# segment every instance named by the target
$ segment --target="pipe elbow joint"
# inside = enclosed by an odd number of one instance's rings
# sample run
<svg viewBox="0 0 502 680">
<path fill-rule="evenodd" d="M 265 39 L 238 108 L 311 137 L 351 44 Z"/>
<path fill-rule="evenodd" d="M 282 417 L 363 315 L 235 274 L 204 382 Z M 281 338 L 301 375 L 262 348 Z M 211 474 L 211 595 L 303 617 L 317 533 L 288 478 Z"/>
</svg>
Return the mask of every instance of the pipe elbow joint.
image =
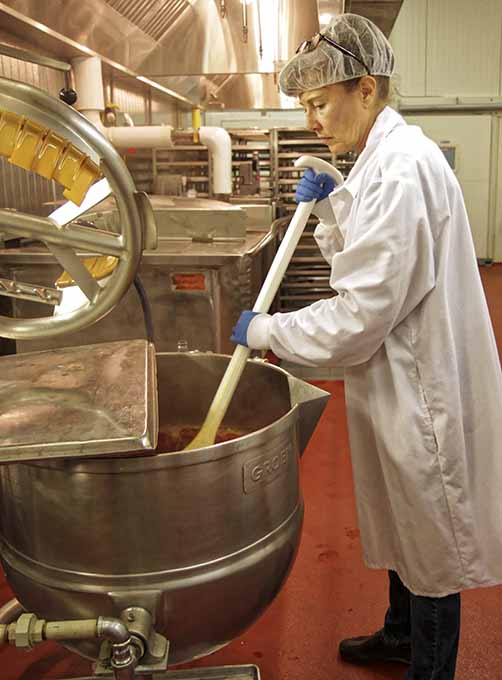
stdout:
<svg viewBox="0 0 502 680">
<path fill-rule="evenodd" d="M 97 635 L 115 644 L 130 643 L 131 637 L 128 628 L 120 619 L 101 617 L 99 616 L 97 626 Z"/>
<path fill-rule="evenodd" d="M 214 176 L 213 187 L 214 194 L 232 194 L 232 143 L 230 135 L 224 128 L 203 126 L 199 130 L 200 139 L 201 143 L 208 147 L 213 159 L 213 172 Z"/>
</svg>

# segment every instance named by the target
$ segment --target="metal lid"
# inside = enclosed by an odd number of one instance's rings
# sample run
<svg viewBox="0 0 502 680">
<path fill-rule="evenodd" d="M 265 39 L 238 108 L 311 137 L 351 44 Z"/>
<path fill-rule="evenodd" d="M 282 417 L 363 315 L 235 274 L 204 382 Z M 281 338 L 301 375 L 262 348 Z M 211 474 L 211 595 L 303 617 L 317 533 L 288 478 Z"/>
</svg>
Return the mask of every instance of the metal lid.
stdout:
<svg viewBox="0 0 502 680">
<path fill-rule="evenodd" d="M 155 351 L 153 345 L 144 340 L 133 340 L 59 349 L 0 357 L 0 464 L 54 458 L 70 458 L 95 457 L 127 452 L 141 452 L 156 448 L 158 432 L 158 414 Z"/>
</svg>

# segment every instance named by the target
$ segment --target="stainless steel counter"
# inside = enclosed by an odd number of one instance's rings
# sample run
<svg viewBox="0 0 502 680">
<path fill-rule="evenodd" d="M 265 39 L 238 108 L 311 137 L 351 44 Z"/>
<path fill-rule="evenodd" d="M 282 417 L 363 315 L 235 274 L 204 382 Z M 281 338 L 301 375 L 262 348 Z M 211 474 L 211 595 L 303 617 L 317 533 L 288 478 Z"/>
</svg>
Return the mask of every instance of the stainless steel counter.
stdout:
<svg viewBox="0 0 502 680">
<path fill-rule="evenodd" d="M 198 242 L 188 238 L 159 238 L 157 249 L 143 252 L 143 261 L 152 264 L 162 263 L 171 264 L 199 264 L 209 266 L 225 264 L 229 258 L 240 258 L 264 247 L 275 234 L 269 231 L 249 231 L 241 238 L 216 239 L 210 242 Z M 0 267 L 8 266 L 14 264 L 42 263 L 47 264 L 56 263 L 55 257 L 41 245 L 31 245 L 17 248 L 0 249 Z M 82 252 L 78 254 L 84 257 L 93 254 Z"/>
</svg>

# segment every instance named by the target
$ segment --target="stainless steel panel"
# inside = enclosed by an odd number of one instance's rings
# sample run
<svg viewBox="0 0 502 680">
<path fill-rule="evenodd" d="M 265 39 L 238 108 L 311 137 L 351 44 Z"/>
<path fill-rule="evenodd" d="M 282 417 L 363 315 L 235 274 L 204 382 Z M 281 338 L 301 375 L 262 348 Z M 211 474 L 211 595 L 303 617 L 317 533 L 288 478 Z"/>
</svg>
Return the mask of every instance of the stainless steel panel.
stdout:
<svg viewBox="0 0 502 680">
<path fill-rule="evenodd" d="M 222 17 L 220 0 L 189 1 L 185 0 L 102 0 L 53 0 L 49 3 L 42 3 L 37 0 L 5 0 L 0 7 L 6 13 L 3 22 L 7 30 L 17 35 L 27 33 L 32 44 L 44 49 L 49 45 L 55 55 L 68 58 L 78 53 L 78 45 L 84 45 L 110 63 L 119 63 L 132 73 L 148 77 L 181 96 L 183 105 L 193 103 L 239 109 L 288 108 L 292 101 L 281 98 L 273 76 L 285 61 L 292 56 L 298 44 L 319 30 L 319 12 L 328 12 L 325 0 L 257 0 L 245 6 L 240 0 L 225 0 L 226 14 Z M 389 36 L 403 0 L 347 0 L 345 9 L 369 17 Z M 341 0 L 336 0 L 329 8 L 330 12 L 340 11 Z M 247 15 L 247 35 L 243 30 L 244 7 Z M 42 34 L 36 29 L 39 23 L 45 26 Z M 25 28 L 18 27 L 24 21 Z"/>
<path fill-rule="evenodd" d="M 53 0 L 49 3 L 41 3 L 37 0 L 7 0 L 1 5 L 18 20 L 25 19 L 32 27 L 36 22 L 45 26 L 49 35 L 82 44 L 105 57 L 143 75 L 177 75 L 270 72 L 276 71 L 275 62 L 287 59 L 301 41 L 315 33 L 319 29 L 317 0 L 258 0 L 247 6 L 248 35 L 246 41 L 243 32 L 243 9 L 241 0 L 226 0 L 227 14 L 222 18 L 219 0 L 207 0 L 190 3 L 186 0 L 145 0 L 141 4 L 130 0 L 119 1 L 87 0 L 84 4 L 78 0 Z"/>
<path fill-rule="evenodd" d="M 234 347 L 230 340 L 231 330 L 243 308 L 251 308 L 267 272 L 276 249 L 276 235 L 261 231 L 247 233 L 246 238 L 208 243 L 193 243 L 188 239 L 167 239 L 160 241 L 157 251 L 145 252 L 138 272 L 150 303 L 153 320 L 155 345 L 159 351 L 176 351 L 179 341 L 186 341 L 190 350 L 232 352 Z M 145 337 L 145 322 L 136 290 L 131 288 L 111 313 L 90 327 L 61 339 L 17 341 L 17 351 L 21 352 Z M 0 251 L 0 271 L 8 274 L 5 278 L 32 281 L 41 285 L 52 285 L 62 271 L 50 254 L 37 248 L 20 250 L 14 249 Z M 23 317 L 36 316 L 52 313 L 48 307 L 21 300 L 13 300 L 13 315 Z"/>
<path fill-rule="evenodd" d="M 152 346 L 142 340 L 131 342 L 119 342 L 24 355 L 0 357 L 0 463 L 39 459 L 81 457 L 156 448 L 158 424 L 156 390 L 155 359 Z"/>
<path fill-rule="evenodd" d="M 8 0 L 0 4 L 0 18 L 3 29 L 2 34 L 6 33 L 18 43 L 28 43 L 31 50 L 36 49 L 45 54 L 67 60 L 91 52 L 101 57 L 107 69 L 112 69 L 115 74 L 123 78 L 125 73 L 134 83 L 139 74 L 133 66 L 155 47 L 154 40 L 103 2 L 103 0 L 87 0 L 83 3 L 78 0 L 53 0 L 49 3 L 41 3 L 36 0 Z M 169 92 L 166 97 L 186 108 L 193 103 L 183 98 L 179 98 L 176 92 Z"/>
<path fill-rule="evenodd" d="M 177 20 L 158 41 L 157 46 L 137 65 L 141 72 L 150 76 L 243 73 L 274 73 L 278 64 L 291 56 L 299 43 L 319 30 L 317 0 L 260 0 L 247 5 L 249 31 L 247 41 L 243 37 L 243 25 L 242 4 L 239 0 L 226 0 L 227 12 L 223 19 L 221 15 L 219 2 L 197 2 L 183 12 Z M 260 56 L 260 41 L 264 52 Z"/>
<path fill-rule="evenodd" d="M 65 72 L 71 71 L 71 67 L 69 63 L 54 59 L 37 53 L 31 50 L 20 48 L 12 45 L 8 43 L 0 42 L 0 54 L 8 56 L 22 61 L 40 65 Z"/>
<path fill-rule="evenodd" d="M 120 111 L 127 113 L 134 117 L 136 124 L 147 124 L 147 118 L 148 94 L 148 89 L 143 83 L 128 80 L 126 81 L 119 79 L 112 79 L 112 88 L 110 92 L 110 98 L 105 101 L 105 104 L 112 103 L 118 106 Z M 124 124 L 122 120 L 118 120 L 117 125 Z"/>
<path fill-rule="evenodd" d="M 345 0 L 345 12 L 349 12 L 362 15 L 374 22 L 388 38 L 391 32 L 404 0 Z"/>
<path fill-rule="evenodd" d="M 19 29 L 14 23 L 16 19 L 25 22 L 32 28 L 37 28 L 36 23 L 41 24 L 45 27 L 39 39 L 42 46 L 44 36 L 58 56 L 58 42 L 62 46 L 72 41 L 77 46 L 82 45 L 107 58 L 134 70 L 134 66 L 155 47 L 155 40 L 101 0 L 52 0 L 48 3 L 37 0 L 4 0 L 1 4 L 0 9 L 8 15 L 2 22 L 6 29 L 17 35 Z M 36 40 L 32 32 L 30 36 L 32 41 Z"/>
<path fill-rule="evenodd" d="M 238 206 L 215 200 L 202 198 L 193 199 L 187 197 L 150 195 L 149 200 L 154 212 L 159 240 L 171 238 L 180 238 L 205 243 L 209 243 L 216 239 L 246 239 L 247 212 Z M 112 198 L 100 203 L 98 209 L 86 213 L 85 219 L 90 221 L 100 229 L 116 231 L 119 224 L 120 217 Z"/>
<path fill-rule="evenodd" d="M 120 14 L 134 24 L 144 32 L 156 40 L 160 38 L 193 3 L 188 0 L 154 0 L 150 2 L 139 2 L 136 0 L 106 0 L 104 1 Z"/>
<path fill-rule="evenodd" d="M 209 97 L 202 101 L 208 109 L 217 109 L 222 107 L 226 110 L 233 110 L 243 111 L 253 109 L 284 109 L 298 106 L 293 98 L 281 97 L 277 83 L 277 75 L 270 73 L 250 73 L 233 75 L 226 79 L 223 85 L 212 90 Z M 161 80 L 168 82 L 169 78 Z"/>
<path fill-rule="evenodd" d="M 139 274 L 151 306 L 157 350 L 176 351 L 179 342 L 187 343 L 189 349 L 232 352 L 233 346 L 229 339 L 233 325 L 242 309 L 252 307 L 275 253 L 277 233 L 270 228 L 270 206 L 249 206 L 255 214 L 246 232 L 246 211 L 240 207 L 212 200 L 151 196 L 159 234 L 158 249 L 144 252 Z M 145 322 L 136 290 L 130 289 L 111 314 L 89 328 L 59 340 L 19 341 L 16 348 L 22 352 L 76 345 L 145 337 Z M 27 281 L 51 287 L 62 271 L 50 254 L 39 245 L 24 246 L 0 251 L 0 273 L 14 280 Z M 98 211 L 85 215 L 97 224 L 112 229 L 119 226 L 112 221 L 117 218 L 117 212 L 111 208 L 113 201 L 104 201 Z M 51 314 L 52 310 L 28 301 L 13 300 L 13 316 L 27 317 Z M 258 225 L 260 214 L 264 220 Z"/>
<path fill-rule="evenodd" d="M 344 12 L 345 0 L 318 0 L 318 7 L 320 19 L 320 21 L 324 14 L 333 17 Z"/>
</svg>

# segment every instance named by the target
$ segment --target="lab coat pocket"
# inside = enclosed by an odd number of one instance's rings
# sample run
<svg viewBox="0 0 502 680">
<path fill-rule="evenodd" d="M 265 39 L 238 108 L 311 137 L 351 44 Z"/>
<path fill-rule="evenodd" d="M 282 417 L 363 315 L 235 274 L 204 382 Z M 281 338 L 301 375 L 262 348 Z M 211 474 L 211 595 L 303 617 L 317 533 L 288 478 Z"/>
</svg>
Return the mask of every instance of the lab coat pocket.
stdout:
<svg viewBox="0 0 502 680">
<path fill-rule="evenodd" d="M 414 377 L 416 392 L 422 416 L 422 429 L 424 437 L 424 442 L 428 450 L 432 453 L 437 454 L 439 449 L 438 442 L 435 432 L 433 419 L 426 391 L 423 384 L 418 363 L 415 359 L 414 368 L 415 368 Z"/>
</svg>

